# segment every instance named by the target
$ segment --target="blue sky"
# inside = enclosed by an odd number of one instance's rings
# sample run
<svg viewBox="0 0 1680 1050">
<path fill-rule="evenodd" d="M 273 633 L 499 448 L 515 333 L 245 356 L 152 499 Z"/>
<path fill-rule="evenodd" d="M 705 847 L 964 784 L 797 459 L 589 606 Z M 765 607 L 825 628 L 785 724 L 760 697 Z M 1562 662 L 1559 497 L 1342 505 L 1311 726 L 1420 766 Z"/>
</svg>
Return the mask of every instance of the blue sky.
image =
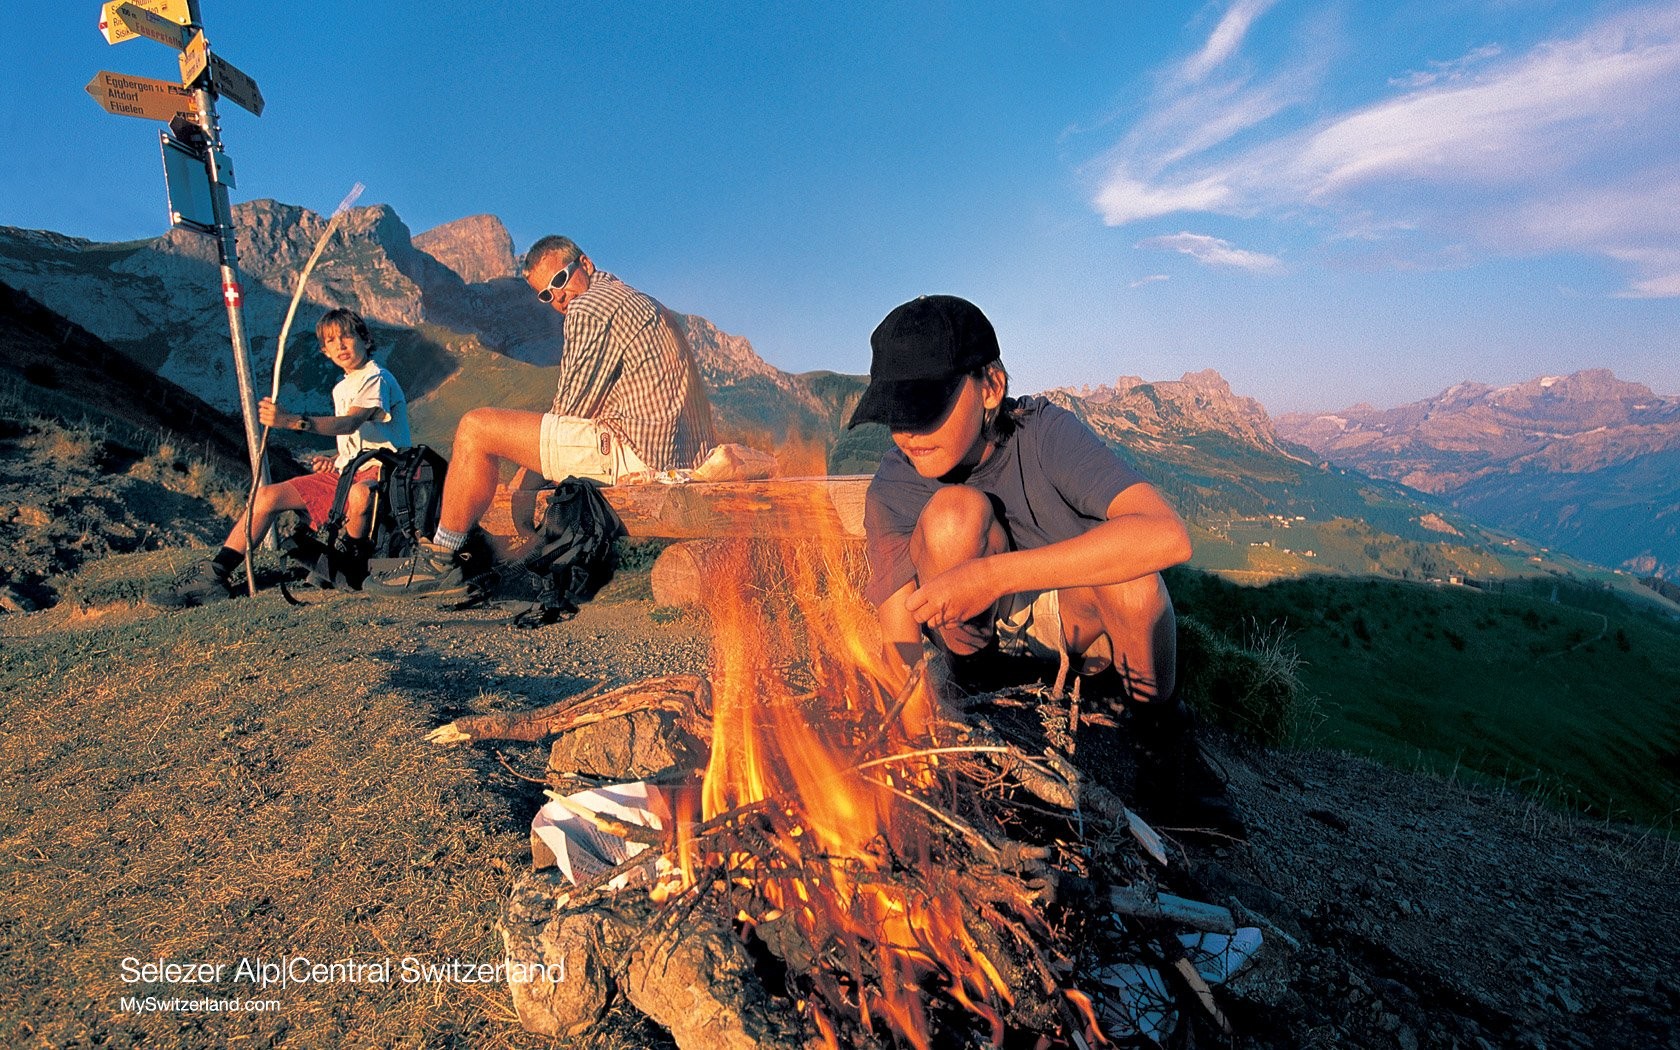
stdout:
<svg viewBox="0 0 1680 1050">
<path fill-rule="evenodd" d="M 1547 0 L 1238 0 L 1205 4 L 1048 2 L 804 5 L 780 3 L 540 4 L 244 3 L 202 0 L 211 48 L 259 81 L 268 105 L 261 119 L 222 102 L 224 140 L 238 176 L 237 200 L 269 197 L 327 212 L 359 181 L 364 203 L 389 203 L 415 233 L 471 213 L 499 215 L 521 250 L 546 232 L 569 233 L 600 263 L 678 310 L 703 314 L 783 369 L 867 370 L 869 330 L 897 302 L 928 291 L 967 295 L 993 317 L 1018 392 L 1214 368 L 1273 412 L 1405 403 L 1466 379 L 1498 384 L 1596 366 L 1680 395 L 1680 5 Z M 105 114 L 82 89 L 98 70 L 173 78 L 174 53 L 144 38 L 109 47 L 97 32 L 97 0 L 4 6 L 0 25 L 12 51 L 0 74 L 0 223 L 110 241 L 158 235 L 167 221 L 154 124 Z"/>
</svg>

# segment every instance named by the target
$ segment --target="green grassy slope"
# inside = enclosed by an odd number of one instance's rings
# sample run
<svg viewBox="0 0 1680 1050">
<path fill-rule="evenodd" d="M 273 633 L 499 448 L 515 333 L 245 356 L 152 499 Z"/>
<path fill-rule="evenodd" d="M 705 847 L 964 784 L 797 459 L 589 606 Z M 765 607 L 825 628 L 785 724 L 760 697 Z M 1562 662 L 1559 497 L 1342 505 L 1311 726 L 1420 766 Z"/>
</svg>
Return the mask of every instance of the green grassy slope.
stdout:
<svg viewBox="0 0 1680 1050">
<path fill-rule="evenodd" d="M 1463 772 L 1523 786 L 1574 809 L 1668 826 L 1680 805 L 1680 624 L 1659 612 L 1637 608 L 1599 587 L 1553 578 L 1516 580 L 1493 592 L 1383 580 L 1317 576 L 1243 588 L 1206 574 L 1179 570 L 1169 580 L 1179 608 L 1234 636 L 1281 625 L 1301 656 L 1300 678 L 1318 700 L 1321 723 L 1309 743 L 1366 754 L 1400 767 Z"/>
</svg>

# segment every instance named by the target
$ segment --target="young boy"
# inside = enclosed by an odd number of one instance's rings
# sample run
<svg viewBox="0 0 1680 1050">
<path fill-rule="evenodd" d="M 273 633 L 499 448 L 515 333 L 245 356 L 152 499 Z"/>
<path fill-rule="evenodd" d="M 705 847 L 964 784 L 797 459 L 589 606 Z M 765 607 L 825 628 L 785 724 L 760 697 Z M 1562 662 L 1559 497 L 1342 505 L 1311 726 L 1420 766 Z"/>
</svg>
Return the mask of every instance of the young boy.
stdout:
<svg viewBox="0 0 1680 1050">
<path fill-rule="evenodd" d="M 981 652 L 1054 658 L 1065 650 L 1085 675 L 1114 668 L 1139 750 L 1139 807 L 1164 824 L 1204 828 L 1239 837 L 1243 830 L 1216 777 L 1196 750 L 1190 713 L 1176 697 L 1176 628 L 1171 601 L 1159 572 L 1190 558 L 1187 529 L 1158 492 L 1075 416 L 1040 397 L 1008 398 L 1006 376 L 992 324 L 973 303 L 951 296 L 924 296 L 895 308 L 872 333 L 871 381 L 848 426 L 877 421 L 890 429 L 893 443 L 867 490 L 865 521 L 871 579 L 865 594 L 877 607 L 891 664 L 904 673 L 920 656 L 924 632 L 959 662 Z"/>
<path fill-rule="evenodd" d="M 267 427 L 336 436 L 337 456 L 318 455 L 311 458 L 312 474 L 260 487 L 251 504 L 234 523 L 223 546 L 210 560 L 192 566 L 167 589 L 152 596 L 154 603 L 170 607 L 193 606 L 232 597 L 231 572 L 243 562 L 247 536 L 261 537 L 281 510 L 305 511 L 312 526 L 321 526 L 330 512 L 342 470 L 363 448 L 402 448 L 411 445 L 406 396 L 390 372 L 370 359 L 374 344 L 362 316 L 347 309 L 333 309 L 323 316 L 315 328 L 322 352 L 345 373 L 332 390 L 333 415 L 312 416 L 293 413 L 266 397 L 258 405 L 259 420 Z M 370 495 L 378 480 L 378 466 L 368 466 L 359 472 L 346 500 L 346 534 L 352 544 L 365 543 L 372 504 Z"/>
</svg>

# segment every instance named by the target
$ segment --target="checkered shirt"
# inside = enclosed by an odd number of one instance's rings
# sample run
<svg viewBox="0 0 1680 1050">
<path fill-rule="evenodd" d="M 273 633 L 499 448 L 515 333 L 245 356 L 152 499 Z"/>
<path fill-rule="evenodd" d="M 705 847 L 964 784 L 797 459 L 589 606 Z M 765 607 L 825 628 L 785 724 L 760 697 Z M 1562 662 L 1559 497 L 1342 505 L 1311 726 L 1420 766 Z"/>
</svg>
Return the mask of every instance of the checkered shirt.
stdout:
<svg viewBox="0 0 1680 1050">
<path fill-rule="evenodd" d="M 710 411 L 693 353 L 676 320 L 661 304 L 606 272 L 596 270 L 586 291 L 570 303 L 565 317 L 560 379 L 552 410 L 555 414 L 591 418 L 617 433 L 655 471 L 695 467 L 714 442 Z"/>
</svg>

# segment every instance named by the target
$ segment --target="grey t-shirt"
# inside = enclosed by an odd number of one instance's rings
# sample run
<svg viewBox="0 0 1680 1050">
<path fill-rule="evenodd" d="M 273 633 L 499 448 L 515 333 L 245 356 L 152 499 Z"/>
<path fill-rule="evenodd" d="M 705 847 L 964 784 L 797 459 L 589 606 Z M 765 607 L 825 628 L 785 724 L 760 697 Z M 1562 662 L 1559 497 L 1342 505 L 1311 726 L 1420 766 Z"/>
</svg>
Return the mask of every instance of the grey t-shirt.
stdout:
<svg viewBox="0 0 1680 1050">
<path fill-rule="evenodd" d="M 1029 396 L 1017 400 L 1018 429 L 962 482 L 992 496 L 1014 549 L 1031 549 L 1079 536 L 1106 518 L 1108 505 L 1123 490 L 1145 479 L 1113 452 L 1076 415 L 1042 398 Z M 949 482 L 921 477 L 899 449 L 888 450 L 868 488 L 864 513 L 870 576 L 865 596 L 877 606 L 915 577 L 908 544 L 921 512 L 934 492 Z"/>
</svg>

